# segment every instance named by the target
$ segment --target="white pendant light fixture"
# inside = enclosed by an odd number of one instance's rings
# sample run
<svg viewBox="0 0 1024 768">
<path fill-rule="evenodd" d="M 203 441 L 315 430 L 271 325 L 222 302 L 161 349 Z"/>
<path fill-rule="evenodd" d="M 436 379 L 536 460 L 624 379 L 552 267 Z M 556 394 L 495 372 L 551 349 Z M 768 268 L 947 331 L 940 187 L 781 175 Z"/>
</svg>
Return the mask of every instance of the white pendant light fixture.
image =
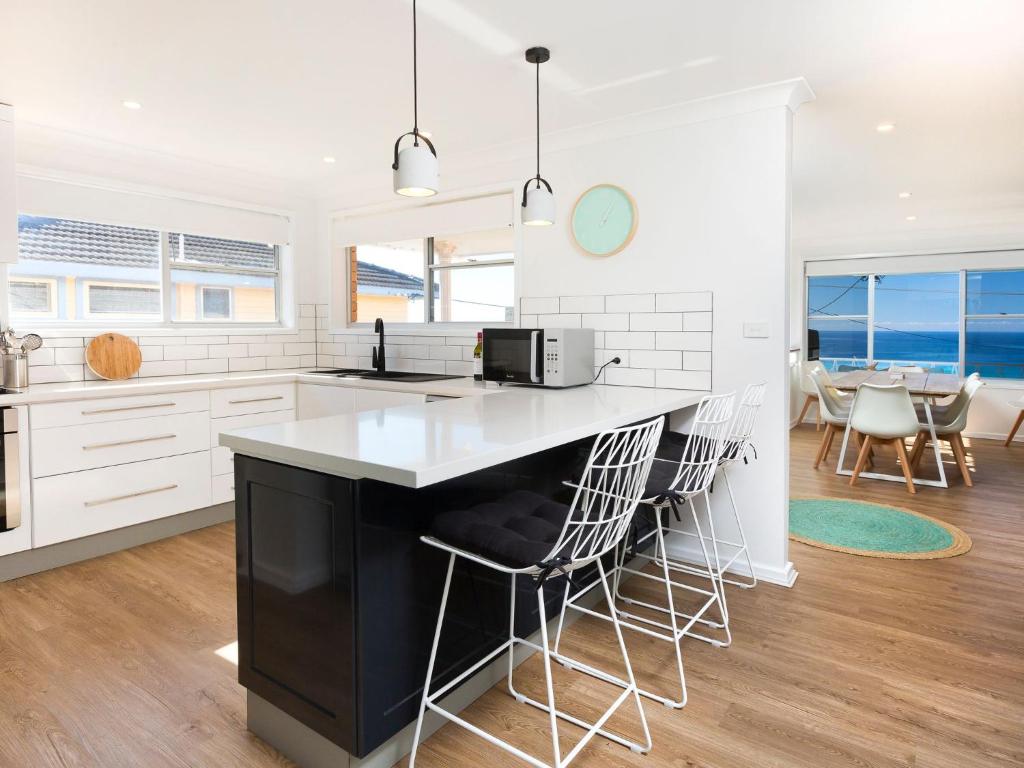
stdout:
<svg viewBox="0 0 1024 768">
<path fill-rule="evenodd" d="M 436 194 L 439 187 L 439 170 L 437 154 L 431 141 L 419 132 L 418 125 L 417 39 L 416 16 L 416 0 L 413 0 L 413 76 L 414 98 L 414 123 L 412 131 L 401 135 L 395 142 L 393 162 L 393 188 L 397 194 L 413 197 L 424 197 Z M 402 140 L 409 135 L 413 136 L 413 143 L 400 151 L 399 146 Z M 426 146 L 420 144 L 421 140 Z"/>
<path fill-rule="evenodd" d="M 522 224 L 532 226 L 553 225 L 555 217 L 555 203 L 551 186 L 540 174 L 540 116 L 539 93 L 539 72 L 540 64 L 550 60 L 550 51 L 543 47 L 532 47 L 525 52 L 526 62 L 536 65 L 536 148 L 537 174 L 526 182 L 523 189 L 522 205 Z M 534 187 L 530 188 L 532 182 Z"/>
</svg>

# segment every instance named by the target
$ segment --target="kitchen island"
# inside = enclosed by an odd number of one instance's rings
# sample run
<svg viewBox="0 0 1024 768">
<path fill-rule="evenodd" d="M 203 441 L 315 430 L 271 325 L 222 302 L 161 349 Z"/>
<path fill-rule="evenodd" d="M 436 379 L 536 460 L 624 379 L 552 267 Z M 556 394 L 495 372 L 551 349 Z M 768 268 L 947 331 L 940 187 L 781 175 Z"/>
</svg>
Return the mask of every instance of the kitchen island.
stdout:
<svg viewBox="0 0 1024 768">
<path fill-rule="evenodd" d="M 416 719 L 447 558 L 419 542 L 435 514 L 485 501 L 522 487 L 554 498 L 565 493 L 564 479 L 576 478 L 597 432 L 692 407 L 704 393 L 668 389 L 586 386 L 567 390 L 509 389 L 484 397 L 463 398 L 237 430 L 220 435 L 220 443 L 235 451 L 239 680 L 248 690 L 248 727 L 307 768 L 323 765 L 391 765 L 409 751 L 409 725 Z M 434 682 L 443 684 L 504 640 L 508 630 L 508 580 L 469 565 L 456 569 Z M 524 637 L 539 627 L 533 600 L 517 601 L 516 629 Z M 544 588 L 552 603 L 559 599 L 563 585 L 554 580 Z"/>
</svg>

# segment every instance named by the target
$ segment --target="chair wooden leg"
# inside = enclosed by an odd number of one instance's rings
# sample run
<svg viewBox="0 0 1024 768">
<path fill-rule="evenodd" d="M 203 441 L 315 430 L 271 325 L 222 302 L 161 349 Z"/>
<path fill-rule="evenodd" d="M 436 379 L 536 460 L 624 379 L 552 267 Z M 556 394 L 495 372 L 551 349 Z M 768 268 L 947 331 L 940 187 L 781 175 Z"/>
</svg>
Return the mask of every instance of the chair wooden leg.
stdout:
<svg viewBox="0 0 1024 768">
<path fill-rule="evenodd" d="M 831 430 L 828 434 L 827 442 L 825 448 L 823 459 L 827 461 L 831 447 L 837 434 L 841 431 L 840 428 L 834 425 L 827 425 L 831 426 Z"/>
<path fill-rule="evenodd" d="M 964 482 L 967 487 L 972 487 L 973 484 L 968 469 L 966 461 L 966 453 L 961 433 L 955 433 L 949 436 L 950 443 Z"/>
<path fill-rule="evenodd" d="M 916 489 L 914 483 L 911 465 L 904 442 L 902 438 L 898 438 L 894 441 L 907 486 L 908 492 L 912 494 L 916 494 Z"/>
<path fill-rule="evenodd" d="M 820 431 L 821 427 L 821 409 L 819 404 L 816 408 L 816 431 Z"/>
<path fill-rule="evenodd" d="M 856 464 L 849 483 L 852 487 L 867 463 L 873 439 L 870 435 L 865 435 L 863 440 Z"/>
<path fill-rule="evenodd" d="M 814 464 L 814 469 L 818 469 L 821 463 L 827 455 L 831 441 L 833 425 L 827 423 L 826 429 L 819 447 Z"/>
<path fill-rule="evenodd" d="M 1005 441 L 1004 446 L 1007 447 L 1011 444 L 1016 434 L 1024 422 L 1024 409 L 1022 409 L 1019 414 Z"/>
<path fill-rule="evenodd" d="M 798 415 L 797 424 L 802 424 L 807 413 L 811 405 L 816 399 L 813 395 L 808 395 L 805 400 L 801 411 L 799 417 Z"/>
</svg>

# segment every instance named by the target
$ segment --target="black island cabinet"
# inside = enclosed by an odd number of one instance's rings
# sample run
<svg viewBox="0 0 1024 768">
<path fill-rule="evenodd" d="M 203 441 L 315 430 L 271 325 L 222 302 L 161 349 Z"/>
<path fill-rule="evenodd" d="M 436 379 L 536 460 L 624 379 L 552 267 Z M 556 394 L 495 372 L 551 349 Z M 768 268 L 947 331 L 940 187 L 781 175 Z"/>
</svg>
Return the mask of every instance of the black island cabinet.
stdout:
<svg viewBox="0 0 1024 768">
<path fill-rule="evenodd" d="M 524 487 L 562 500 L 572 492 L 561 483 L 577 475 L 593 442 L 589 438 L 419 489 L 365 479 L 349 479 L 238 454 L 235 459 L 239 681 L 243 686 L 356 757 L 364 757 L 416 719 L 448 556 L 420 542 L 436 513 L 469 506 Z M 442 685 L 508 638 L 509 578 L 460 559 L 456 567 L 433 685 Z M 517 599 L 516 634 L 527 636 L 539 627 L 535 600 L 527 599 L 535 588 L 530 579 L 518 579 L 524 599 Z M 551 611 L 557 610 L 564 587 L 563 578 L 553 578 L 543 587 Z"/>
</svg>

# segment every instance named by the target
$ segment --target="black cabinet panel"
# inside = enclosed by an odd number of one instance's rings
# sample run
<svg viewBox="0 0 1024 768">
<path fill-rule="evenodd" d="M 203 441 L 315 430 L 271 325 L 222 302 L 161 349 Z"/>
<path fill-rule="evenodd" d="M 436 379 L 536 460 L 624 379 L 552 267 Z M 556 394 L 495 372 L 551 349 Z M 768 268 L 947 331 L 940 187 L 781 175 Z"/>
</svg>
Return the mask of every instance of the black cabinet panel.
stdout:
<svg viewBox="0 0 1024 768">
<path fill-rule="evenodd" d="M 239 680 L 243 685 L 350 751 L 355 751 L 355 701 L 353 581 L 353 482 L 240 456 L 236 457 L 236 530 L 238 549 Z"/>
</svg>

